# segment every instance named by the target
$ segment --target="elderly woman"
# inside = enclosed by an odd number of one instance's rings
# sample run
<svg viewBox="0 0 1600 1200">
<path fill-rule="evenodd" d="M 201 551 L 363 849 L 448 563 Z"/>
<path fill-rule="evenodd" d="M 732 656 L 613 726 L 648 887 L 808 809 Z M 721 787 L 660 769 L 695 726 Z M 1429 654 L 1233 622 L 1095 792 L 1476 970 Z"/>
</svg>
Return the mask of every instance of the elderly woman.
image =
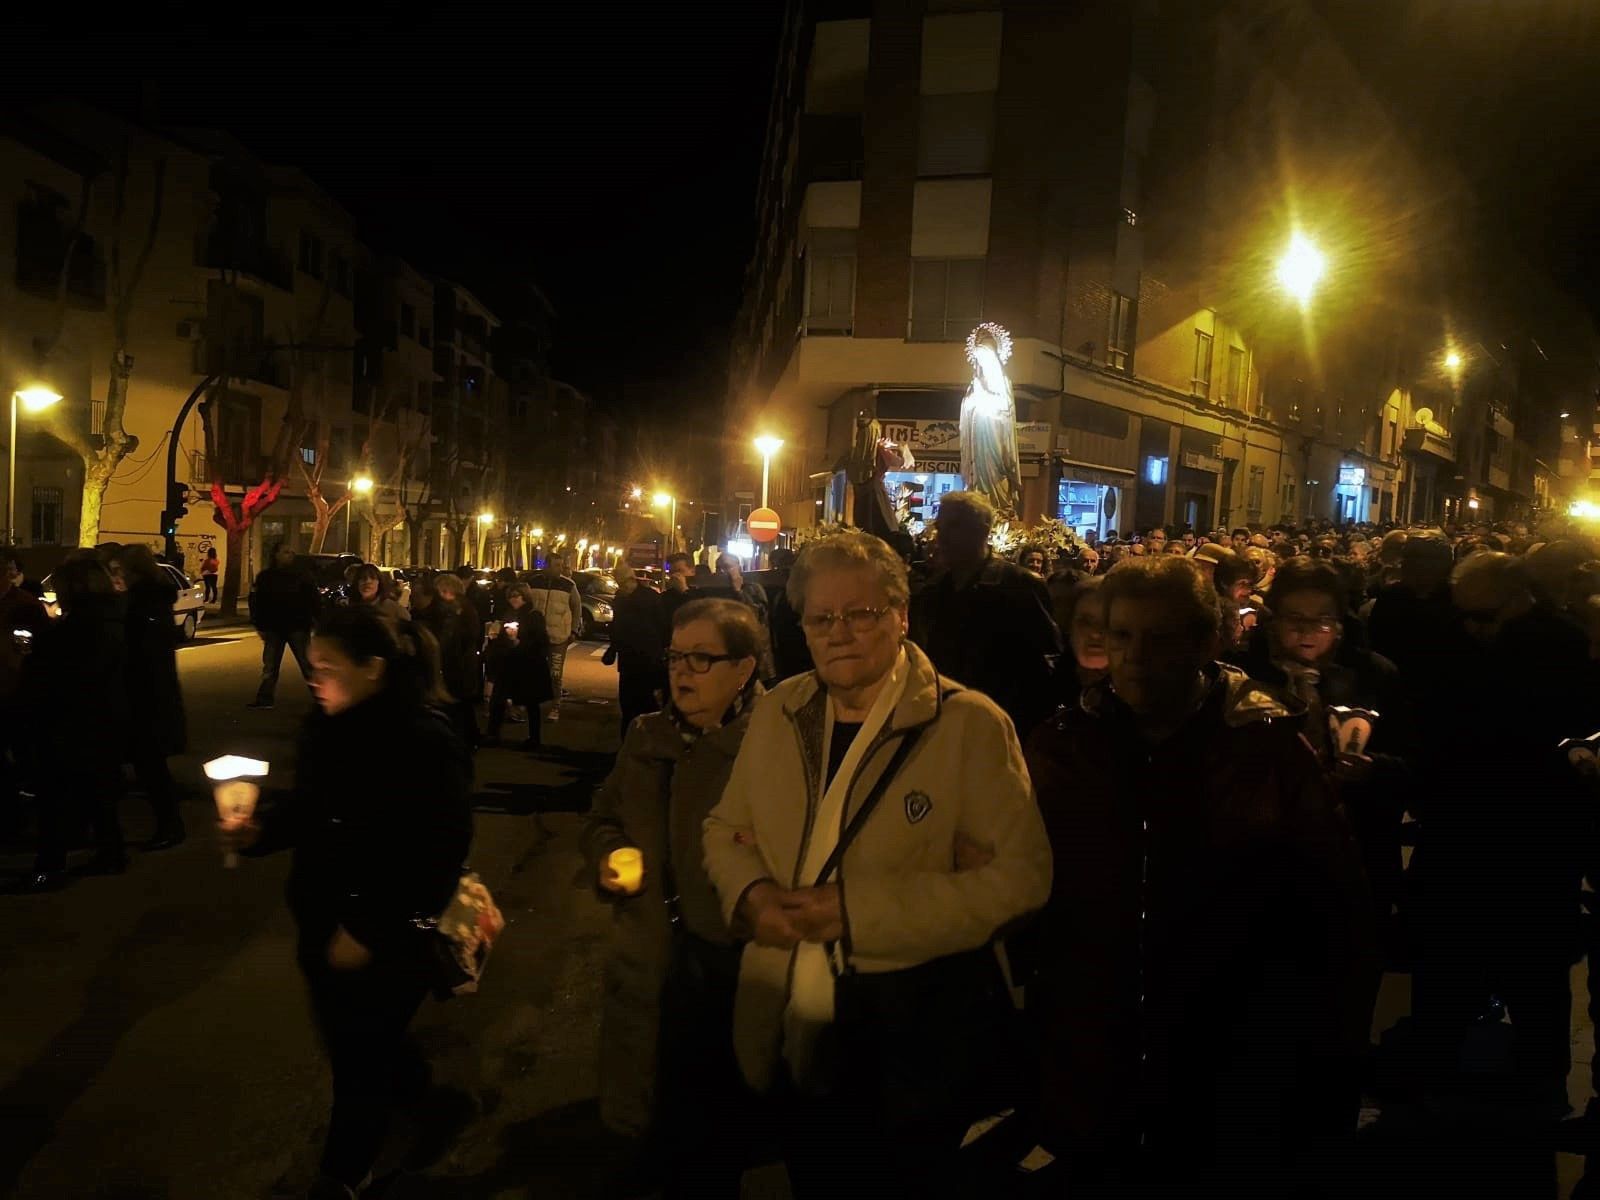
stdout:
<svg viewBox="0 0 1600 1200">
<path fill-rule="evenodd" d="M 607 970 L 600 1059 L 601 1115 L 608 1126 L 628 1136 L 655 1133 L 668 1196 L 736 1197 L 749 1138 L 739 1134 L 750 1108 L 729 1040 L 739 955 L 701 861 L 701 826 L 722 793 L 746 730 L 763 630 L 749 606 L 727 599 L 693 600 L 677 609 L 666 661 L 669 684 L 664 710 L 638 716 L 628 730 L 617 764 L 596 798 L 583 843 L 597 885 L 615 904 L 614 942 Z"/>
<path fill-rule="evenodd" d="M 1083 690 L 1105 679 L 1109 663 L 1102 610 L 1096 599 L 1098 589 L 1105 577 L 1089 577 L 1080 580 L 1067 590 L 1053 595 L 1053 615 L 1067 642 L 1068 653 L 1059 659 L 1054 679 L 1059 705 L 1076 708 Z"/>
<path fill-rule="evenodd" d="M 705 824 L 706 865 L 732 929 L 745 938 L 734 1024 L 735 1049 L 746 1080 L 762 1091 L 777 1089 L 788 1107 L 785 1154 L 795 1195 L 945 1195 L 955 1186 L 955 1155 L 997 1048 L 989 1036 L 1006 1018 L 1006 1000 L 992 944 L 1006 926 L 1042 907 L 1051 889 L 1051 851 L 1011 722 L 989 698 L 940 677 L 925 654 L 907 639 L 908 582 L 904 564 L 883 541 L 850 530 L 807 544 L 787 584 L 815 662 L 815 670 L 785 681 L 759 704 L 724 796 Z"/>
</svg>

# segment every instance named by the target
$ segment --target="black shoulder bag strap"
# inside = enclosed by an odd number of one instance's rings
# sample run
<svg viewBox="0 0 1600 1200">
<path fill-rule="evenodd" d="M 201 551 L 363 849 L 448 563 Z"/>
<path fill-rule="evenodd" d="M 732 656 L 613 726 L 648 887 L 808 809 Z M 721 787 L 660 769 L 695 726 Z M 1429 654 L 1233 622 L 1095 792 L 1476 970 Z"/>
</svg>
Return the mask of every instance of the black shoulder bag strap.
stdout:
<svg viewBox="0 0 1600 1200">
<path fill-rule="evenodd" d="M 922 728 L 918 727 L 905 734 L 893 755 L 860 807 L 842 832 L 836 845 L 821 869 L 813 886 L 823 886 L 838 868 L 846 851 L 872 813 L 920 738 Z"/>
</svg>

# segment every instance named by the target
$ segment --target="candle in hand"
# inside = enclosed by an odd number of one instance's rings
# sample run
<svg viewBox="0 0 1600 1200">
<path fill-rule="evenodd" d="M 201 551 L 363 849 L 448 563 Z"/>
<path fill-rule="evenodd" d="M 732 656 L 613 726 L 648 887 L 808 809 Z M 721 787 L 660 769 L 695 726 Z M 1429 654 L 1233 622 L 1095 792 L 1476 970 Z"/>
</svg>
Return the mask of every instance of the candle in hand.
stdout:
<svg viewBox="0 0 1600 1200">
<path fill-rule="evenodd" d="M 633 847 L 623 847 L 613 851 L 608 857 L 607 863 L 617 877 L 618 885 L 629 895 L 637 894 L 642 889 L 643 875 L 643 862 L 641 850 Z"/>
<path fill-rule="evenodd" d="M 204 764 L 205 774 L 212 780 L 214 796 L 221 822 L 227 826 L 243 825 L 252 819 L 261 789 L 255 780 L 268 775 L 269 766 L 266 762 L 233 755 L 227 755 Z M 224 866 L 231 868 L 237 866 L 237 854 L 230 851 L 224 856 Z"/>
</svg>

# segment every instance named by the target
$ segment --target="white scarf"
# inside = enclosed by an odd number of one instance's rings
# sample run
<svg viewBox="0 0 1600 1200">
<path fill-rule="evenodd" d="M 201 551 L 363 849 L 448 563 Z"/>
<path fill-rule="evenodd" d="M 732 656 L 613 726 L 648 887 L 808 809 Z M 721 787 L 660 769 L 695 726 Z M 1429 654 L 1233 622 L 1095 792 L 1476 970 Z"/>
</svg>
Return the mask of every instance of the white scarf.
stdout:
<svg viewBox="0 0 1600 1200">
<path fill-rule="evenodd" d="M 811 826 L 808 845 L 798 884 L 804 888 L 812 885 L 836 847 L 843 830 L 850 786 L 868 751 L 890 719 L 905 690 L 910 674 L 908 657 L 902 647 L 884 686 L 824 793 Z M 834 1020 L 834 969 L 824 944 L 802 941 L 795 950 L 790 977 L 789 999 L 784 1018 L 784 1055 L 796 1080 L 806 1077 L 819 1032 Z M 834 701 L 828 697 L 821 750 L 824 761 L 828 758 L 835 725 Z"/>
</svg>

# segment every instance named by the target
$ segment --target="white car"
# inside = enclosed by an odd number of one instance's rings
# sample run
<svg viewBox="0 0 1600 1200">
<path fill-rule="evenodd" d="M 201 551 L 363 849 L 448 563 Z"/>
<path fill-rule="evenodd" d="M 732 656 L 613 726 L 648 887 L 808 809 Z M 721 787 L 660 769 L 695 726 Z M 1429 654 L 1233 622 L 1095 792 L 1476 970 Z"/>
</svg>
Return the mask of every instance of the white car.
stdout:
<svg viewBox="0 0 1600 1200">
<path fill-rule="evenodd" d="M 174 624 L 182 629 L 183 639 L 193 641 L 206 611 L 205 592 L 203 581 L 190 579 L 180 570 L 164 562 L 160 568 L 169 575 L 178 591 L 173 607 Z"/>
<path fill-rule="evenodd" d="M 195 639 L 199 625 L 205 614 L 204 582 L 192 581 L 174 566 L 163 563 L 158 565 L 169 577 L 177 589 L 177 595 L 172 608 L 174 625 L 181 628 L 183 639 L 190 641 Z M 41 600 L 49 616 L 55 618 L 60 616 L 51 575 L 43 580 L 43 593 Z"/>
</svg>

